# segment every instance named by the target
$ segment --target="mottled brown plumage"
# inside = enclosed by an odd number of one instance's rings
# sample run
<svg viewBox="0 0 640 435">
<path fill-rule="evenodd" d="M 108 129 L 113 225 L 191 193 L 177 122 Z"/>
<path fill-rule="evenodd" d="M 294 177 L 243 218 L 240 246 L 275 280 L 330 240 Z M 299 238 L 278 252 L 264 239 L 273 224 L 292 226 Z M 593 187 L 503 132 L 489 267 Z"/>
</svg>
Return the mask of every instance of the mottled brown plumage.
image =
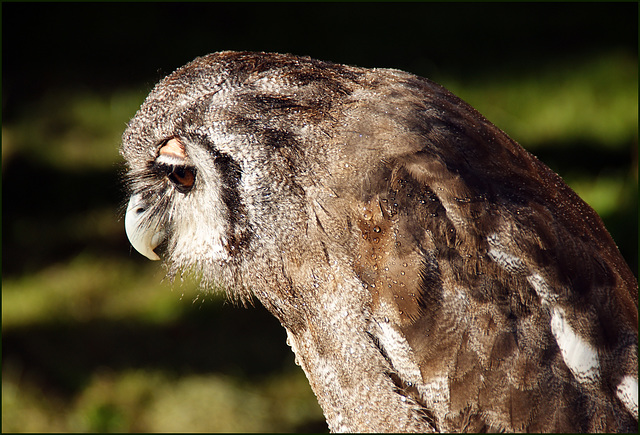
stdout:
<svg viewBox="0 0 640 435">
<path fill-rule="evenodd" d="M 331 431 L 635 431 L 637 427 L 637 283 L 598 216 L 558 176 L 463 101 L 431 81 L 401 71 L 349 67 L 289 55 L 223 52 L 196 59 L 158 83 L 124 133 L 122 152 L 129 166 L 128 183 L 132 195 L 127 216 L 127 231 L 134 246 L 151 258 L 160 244 L 172 274 L 188 268 L 201 272 L 204 286 L 219 282 L 234 299 L 258 298 L 287 329 L 288 340 L 325 413 Z"/>
</svg>

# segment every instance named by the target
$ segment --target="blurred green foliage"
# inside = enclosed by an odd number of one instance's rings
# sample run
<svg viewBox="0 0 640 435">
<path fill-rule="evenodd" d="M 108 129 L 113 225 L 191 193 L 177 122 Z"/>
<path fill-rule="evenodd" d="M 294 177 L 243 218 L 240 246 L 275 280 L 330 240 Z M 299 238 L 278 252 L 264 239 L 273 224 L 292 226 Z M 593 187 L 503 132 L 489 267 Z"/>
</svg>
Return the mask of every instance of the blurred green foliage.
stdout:
<svg viewBox="0 0 640 435">
<path fill-rule="evenodd" d="M 637 150 L 638 126 L 637 5 L 553 4 L 530 5 L 412 4 L 395 5 L 201 4 L 178 5 L 106 4 L 3 4 L 3 116 L 2 133 L 3 227 L 2 350 L 2 432 L 187 432 L 323 431 L 327 428 L 316 400 L 285 342 L 285 332 L 262 307 L 237 308 L 226 302 L 220 293 L 202 293 L 190 276 L 167 283 L 161 266 L 133 253 L 122 230 L 125 195 L 121 185 L 122 162 L 117 152 L 121 133 L 154 82 L 195 56 L 225 48 L 292 52 L 350 64 L 401 68 L 434 79 L 464 99 L 554 169 L 599 212 L 637 277 Z"/>
</svg>

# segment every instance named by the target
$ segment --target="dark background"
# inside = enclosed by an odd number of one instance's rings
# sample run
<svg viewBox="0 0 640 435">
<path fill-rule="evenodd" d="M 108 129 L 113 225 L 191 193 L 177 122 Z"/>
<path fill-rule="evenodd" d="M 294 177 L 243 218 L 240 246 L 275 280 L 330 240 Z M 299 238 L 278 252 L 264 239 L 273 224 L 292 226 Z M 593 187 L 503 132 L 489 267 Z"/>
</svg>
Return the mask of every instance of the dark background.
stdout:
<svg viewBox="0 0 640 435">
<path fill-rule="evenodd" d="M 275 375 L 280 382 L 298 372 L 279 325 L 262 308 L 244 310 L 225 305 L 220 297 L 206 296 L 193 303 L 192 284 L 186 283 L 185 298 L 172 297 L 176 312 L 170 320 L 148 323 L 133 315 L 108 314 L 110 293 L 123 297 L 137 291 L 135 273 L 138 269 L 150 287 L 161 280 L 160 266 L 132 253 L 123 231 L 121 217 L 124 195 L 120 183 L 121 163 L 117 155 L 117 136 L 155 82 L 195 57 L 220 50 L 282 51 L 357 66 L 398 68 L 431 78 L 448 87 L 450 83 L 500 83 L 545 72 L 613 53 L 637 61 L 638 16 L 637 3 L 390 3 L 6 3 L 2 4 L 2 86 L 3 156 L 2 168 L 3 374 L 3 430 L 148 431 L 158 427 L 139 423 L 139 417 L 158 396 L 136 401 L 137 411 L 116 393 L 120 372 L 161 372 L 179 386 L 182 377 L 220 375 L 232 378 L 241 398 L 259 384 L 267 401 L 280 396 L 279 386 L 264 387 Z M 537 146 L 534 153 L 561 175 L 595 176 L 611 172 L 635 186 L 635 195 L 602 217 L 637 277 L 637 130 L 612 146 L 578 135 L 574 138 L 559 137 Z M 56 151 L 57 138 L 85 137 L 87 150 L 104 137 L 100 126 L 90 132 L 61 115 L 78 99 L 88 96 L 102 103 L 123 92 L 133 93 L 133 102 L 110 120 L 109 135 L 115 134 L 109 164 L 89 166 L 64 164 L 66 148 Z M 41 299 L 61 269 L 79 270 L 110 264 L 127 278 L 96 273 L 91 282 L 101 290 L 87 293 L 93 298 L 62 310 L 42 308 L 49 316 L 10 324 L 5 320 L 21 302 L 20 291 Z M 303 409 L 304 418 L 263 419 L 261 429 L 290 431 L 327 430 L 316 409 Z M 252 430 L 239 420 L 257 417 L 229 411 L 238 426 L 183 425 L 182 430 Z M 95 217 L 100 210 L 112 210 L 102 231 L 79 229 L 104 222 Z M 93 307 L 78 319 L 78 304 Z M 299 403 L 314 400 L 308 391 L 300 394 Z M 98 393 L 100 382 L 108 383 L 109 393 Z M 25 311 L 36 303 L 24 296 Z M 100 375 L 107 368 L 112 374 L 106 382 Z M 95 219 L 76 225 L 78 216 Z M 5 383 L 18 395 L 5 394 Z M 166 282 L 155 291 L 168 293 Z M 526 92 L 517 101 L 526 106 Z M 70 283 L 81 281 L 71 274 Z"/>
<path fill-rule="evenodd" d="M 518 71 L 540 68 L 571 57 L 618 48 L 637 52 L 637 5 L 633 3 L 606 3 L 511 4 L 507 3 L 240 3 L 129 3 L 113 4 L 3 3 L 3 116 L 12 119 L 16 107 L 36 99 L 52 88 L 109 92 L 115 87 L 136 84 L 150 86 L 165 75 L 197 56 L 222 50 L 279 51 L 367 67 L 393 67 L 432 77 L 442 72 L 460 77 L 490 75 L 506 76 Z"/>
</svg>

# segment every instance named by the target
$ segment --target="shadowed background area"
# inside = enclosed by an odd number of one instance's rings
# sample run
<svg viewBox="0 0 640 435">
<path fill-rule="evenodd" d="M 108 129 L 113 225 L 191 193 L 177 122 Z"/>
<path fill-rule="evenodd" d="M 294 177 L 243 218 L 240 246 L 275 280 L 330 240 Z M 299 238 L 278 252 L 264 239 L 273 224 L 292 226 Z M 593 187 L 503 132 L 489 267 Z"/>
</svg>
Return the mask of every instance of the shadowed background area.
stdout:
<svg viewBox="0 0 640 435">
<path fill-rule="evenodd" d="M 285 340 L 284 329 L 261 307 L 237 308 L 215 293 L 201 293 L 193 277 L 166 283 L 161 265 L 145 259 L 130 248 L 124 232 L 123 213 L 127 198 L 120 181 L 124 163 L 118 154 L 119 136 L 155 82 L 197 56 L 224 49 L 285 52 L 359 66 L 399 68 L 435 80 L 463 98 L 557 172 L 599 213 L 637 277 L 637 76 L 637 4 L 564 4 L 306 3 L 86 4 L 2 3 L 2 92 L 2 273 L 2 432 L 41 431 L 135 432 L 258 431 L 327 431 L 321 411 Z"/>
</svg>

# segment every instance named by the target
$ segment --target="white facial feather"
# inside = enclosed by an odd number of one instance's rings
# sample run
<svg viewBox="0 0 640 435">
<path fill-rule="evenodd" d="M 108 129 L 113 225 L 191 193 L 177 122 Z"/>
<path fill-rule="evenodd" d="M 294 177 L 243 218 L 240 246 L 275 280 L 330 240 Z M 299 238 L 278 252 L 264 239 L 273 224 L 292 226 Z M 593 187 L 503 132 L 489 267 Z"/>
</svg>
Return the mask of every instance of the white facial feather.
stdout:
<svg viewBox="0 0 640 435">
<path fill-rule="evenodd" d="M 187 195 L 176 198 L 171 225 L 171 229 L 175 236 L 171 241 L 173 245 L 172 253 L 174 261 L 184 265 L 192 265 L 194 260 L 200 265 L 220 263 L 228 259 L 229 255 L 225 247 L 226 242 L 225 237 L 227 224 L 226 210 L 222 201 L 220 188 L 217 182 L 220 178 L 215 169 L 215 164 L 199 165 L 198 170 L 200 174 L 200 185 Z M 195 155 L 206 162 L 207 158 L 200 152 Z"/>
</svg>

